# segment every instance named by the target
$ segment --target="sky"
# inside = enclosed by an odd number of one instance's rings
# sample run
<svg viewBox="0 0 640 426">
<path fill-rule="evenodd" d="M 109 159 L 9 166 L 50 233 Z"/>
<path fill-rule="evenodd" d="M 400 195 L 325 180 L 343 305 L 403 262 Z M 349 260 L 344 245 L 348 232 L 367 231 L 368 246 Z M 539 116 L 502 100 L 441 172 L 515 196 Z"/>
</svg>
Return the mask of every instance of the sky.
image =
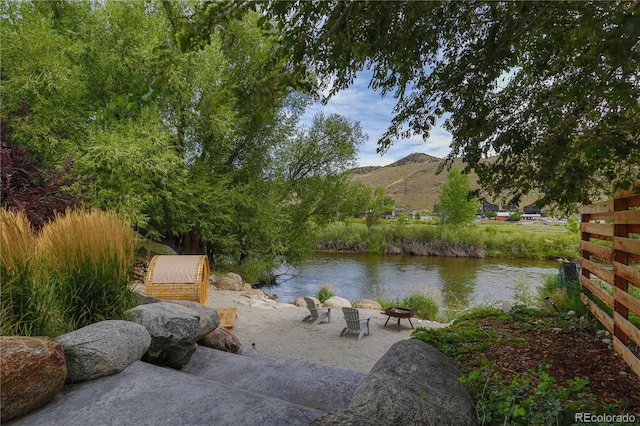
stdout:
<svg viewBox="0 0 640 426">
<path fill-rule="evenodd" d="M 451 135 L 436 124 L 430 132 L 430 138 L 426 142 L 422 139 L 422 135 L 414 135 L 408 139 L 394 140 L 394 144 L 382 156 L 376 152 L 378 139 L 384 134 L 392 120 L 392 111 L 396 101 L 392 96 L 388 95 L 384 98 L 372 89 L 368 88 L 371 72 L 365 71 L 359 73 L 351 86 L 333 96 L 326 105 L 322 105 L 319 101 L 307 108 L 300 121 L 301 124 L 309 127 L 315 114 L 322 112 L 326 115 L 337 113 L 351 120 L 360 122 L 364 133 L 368 135 L 368 139 L 359 147 L 358 158 L 358 165 L 362 167 L 367 166 L 385 166 L 403 158 L 412 153 L 423 153 L 438 157 L 443 159 L 450 151 Z"/>
</svg>

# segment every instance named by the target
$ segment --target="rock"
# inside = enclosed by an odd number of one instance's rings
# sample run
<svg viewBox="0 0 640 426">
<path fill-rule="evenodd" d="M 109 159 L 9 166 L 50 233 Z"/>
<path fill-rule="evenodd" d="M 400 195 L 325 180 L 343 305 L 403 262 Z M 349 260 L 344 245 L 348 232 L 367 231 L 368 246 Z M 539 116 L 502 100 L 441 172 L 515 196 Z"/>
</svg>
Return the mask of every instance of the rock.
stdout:
<svg viewBox="0 0 640 426">
<path fill-rule="evenodd" d="M 520 304 L 517 300 L 513 299 L 505 299 L 502 303 L 501 308 L 503 312 L 508 313 L 516 306 Z"/>
<path fill-rule="evenodd" d="M 220 324 L 220 318 L 216 310 L 210 307 L 206 306 L 194 301 L 176 300 L 172 300 L 171 303 L 175 303 L 191 309 L 195 311 L 199 317 L 199 329 L 197 337 L 197 340 L 199 340 L 221 325 Z"/>
<path fill-rule="evenodd" d="M 67 383 L 78 383 L 118 373 L 132 363 L 141 359 L 151 344 L 151 337 L 144 326 L 129 321 L 110 320 L 95 323 L 63 335 L 54 339 L 63 346 L 67 362 Z"/>
<path fill-rule="evenodd" d="M 152 303 L 156 303 L 161 301 L 161 299 L 145 295 L 145 294 L 137 292 L 133 292 L 138 305 L 140 305 Z"/>
<path fill-rule="evenodd" d="M 240 291 L 242 288 L 243 282 L 241 278 L 230 277 L 228 273 L 226 276 L 219 277 L 216 286 L 221 289 L 224 290 Z M 236 274 L 231 274 L 237 277 L 240 277 Z"/>
<path fill-rule="evenodd" d="M 351 303 L 347 300 L 341 297 L 337 296 L 332 296 L 323 303 L 322 304 L 323 307 L 329 307 L 338 308 L 347 307 L 351 307 Z"/>
<path fill-rule="evenodd" d="M 144 326 L 151 336 L 151 344 L 147 352 L 142 359 L 144 361 L 177 369 L 181 368 L 188 363 L 193 353 L 197 347 L 196 343 L 199 329 L 199 316 L 192 309 L 170 302 L 160 302 L 151 304 L 138 306 L 127 311 L 129 318 L 133 321 Z"/>
<path fill-rule="evenodd" d="M 251 291 L 253 288 L 251 284 L 244 282 L 243 283 L 240 289 L 242 291 Z"/>
<path fill-rule="evenodd" d="M 219 327 L 209 333 L 197 342 L 202 346 L 203 346 L 228 352 L 235 353 L 239 352 L 241 345 L 237 336 L 232 332 L 222 327 Z"/>
<path fill-rule="evenodd" d="M 377 301 L 369 299 L 364 299 L 357 302 L 352 306 L 355 308 L 362 309 L 366 309 L 381 310 L 382 306 Z"/>
<path fill-rule="evenodd" d="M 50 402 L 64 386 L 67 373 L 67 367 L 63 347 L 52 339 L 40 337 L 2 336 L 0 340 L 0 422 L 4 423 L 28 413 Z"/>
<path fill-rule="evenodd" d="M 433 347 L 419 340 L 403 340 L 394 344 L 374 366 L 368 375 L 355 392 L 347 408 L 335 411 L 311 424 L 316 425 L 370 425 L 373 418 L 378 425 L 476 425 L 477 419 L 474 404 L 458 379 L 462 374 L 451 361 Z"/>
<path fill-rule="evenodd" d="M 302 307 L 307 308 L 307 304 L 303 297 L 300 297 L 296 299 L 293 304 L 297 307 Z M 311 296 L 306 296 L 306 297 L 311 299 L 318 305 L 320 305 L 320 301 L 315 297 Z"/>
</svg>

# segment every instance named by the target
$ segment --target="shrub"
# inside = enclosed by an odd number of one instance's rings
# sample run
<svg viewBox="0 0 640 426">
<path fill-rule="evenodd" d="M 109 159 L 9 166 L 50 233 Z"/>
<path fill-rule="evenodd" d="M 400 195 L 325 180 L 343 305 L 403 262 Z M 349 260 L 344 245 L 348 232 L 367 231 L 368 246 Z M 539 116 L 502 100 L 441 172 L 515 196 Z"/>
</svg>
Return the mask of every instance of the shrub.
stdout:
<svg viewBox="0 0 640 426">
<path fill-rule="evenodd" d="M 588 382 L 587 378 L 575 378 L 567 381 L 568 386 L 557 386 L 555 380 L 548 372 L 549 364 L 540 364 L 537 370 L 532 370 L 516 375 L 508 385 L 502 383 L 502 378 L 498 373 L 492 372 L 489 365 L 475 370 L 461 380 L 478 401 L 476 408 L 477 415 L 482 424 L 489 425 L 520 424 L 569 424 L 573 422 L 575 411 L 585 411 L 594 404 L 594 396 L 583 391 Z"/>
<path fill-rule="evenodd" d="M 320 303 L 324 303 L 326 300 L 335 295 L 327 285 L 324 285 L 318 292 L 317 297 L 320 302 Z"/>
</svg>

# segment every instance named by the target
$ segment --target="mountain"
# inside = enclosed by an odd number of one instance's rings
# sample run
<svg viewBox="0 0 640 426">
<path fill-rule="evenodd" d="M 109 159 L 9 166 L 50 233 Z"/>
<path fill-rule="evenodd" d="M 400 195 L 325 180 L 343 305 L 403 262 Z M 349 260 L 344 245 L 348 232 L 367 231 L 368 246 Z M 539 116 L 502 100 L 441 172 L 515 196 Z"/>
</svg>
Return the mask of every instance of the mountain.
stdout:
<svg viewBox="0 0 640 426">
<path fill-rule="evenodd" d="M 437 203 L 440 195 L 440 186 L 447 181 L 446 170 L 439 174 L 435 173 L 444 160 L 436 157 L 421 153 L 413 153 L 387 166 L 360 167 L 352 170 L 352 180 L 374 188 L 380 186 L 385 188 L 388 195 L 394 199 L 398 209 L 405 211 L 415 210 L 423 212 L 433 212 L 433 205 Z M 519 209 L 534 202 L 537 196 L 533 194 L 523 198 Z M 477 183 L 477 175 L 473 172 L 469 174 L 473 189 L 481 188 Z M 460 169 L 464 168 L 464 163 L 457 158 L 454 162 Z M 488 200 L 502 207 L 506 200 Z"/>
</svg>

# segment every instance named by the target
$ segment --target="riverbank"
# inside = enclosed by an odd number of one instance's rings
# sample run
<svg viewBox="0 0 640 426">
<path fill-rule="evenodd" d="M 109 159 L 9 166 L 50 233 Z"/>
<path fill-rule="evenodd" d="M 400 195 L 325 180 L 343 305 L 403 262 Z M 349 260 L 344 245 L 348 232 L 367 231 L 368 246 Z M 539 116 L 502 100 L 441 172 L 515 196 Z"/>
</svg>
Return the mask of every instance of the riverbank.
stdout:
<svg viewBox="0 0 640 426">
<path fill-rule="evenodd" d="M 262 296 L 262 292 L 258 289 L 247 292 L 220 290 L 210 286 L 207 305 L 211 307 L 237 307 L 237 314 L 234 330 L 242 345 L 243 351 L 260 351 L 302 359 L 309 361 L 368 373 L 374 365 L 395 342 L 402 340 L 409 339 L 413 331 L 407 320 L 401 320 L 399 331 L 397 321 L 392 319 L 385 328 L 387 316 L 378 310 L 359 309 L 360 317 L 370 317 L 370 335 L 366 335 L 358 342 L 356 333 L 348 333 L 341 337 L 340 333 L 346 325 L 340 309 L 332 308 L 332 322 L 315 325 L 301 320 L 309 313 L 308 309 L 295 306 L 289 303 L 279 303 Z M 447 325 L 415 318 L 412 321 L 414 327 L 439 328 Z"/>
<path fill-rule="evenodd" d="M 378 225 L 368 229 L 365 224 L 354 222 L 338 222 L 325 227 L 318 236 L 317 251 L 345 252 L 345 251 L 376 254 L 401 254 L 423 256 L 467 257 L 480 258 L 489 257 L 543 259 L 576 259 L 579 253 L 579 236 L 560 225 L 526 224 L 511 224 L 494 221 L 481 222 L 468 226 L 452 227 L 411 221 L 413 222 L 394 222 Z"/>
</svg>

